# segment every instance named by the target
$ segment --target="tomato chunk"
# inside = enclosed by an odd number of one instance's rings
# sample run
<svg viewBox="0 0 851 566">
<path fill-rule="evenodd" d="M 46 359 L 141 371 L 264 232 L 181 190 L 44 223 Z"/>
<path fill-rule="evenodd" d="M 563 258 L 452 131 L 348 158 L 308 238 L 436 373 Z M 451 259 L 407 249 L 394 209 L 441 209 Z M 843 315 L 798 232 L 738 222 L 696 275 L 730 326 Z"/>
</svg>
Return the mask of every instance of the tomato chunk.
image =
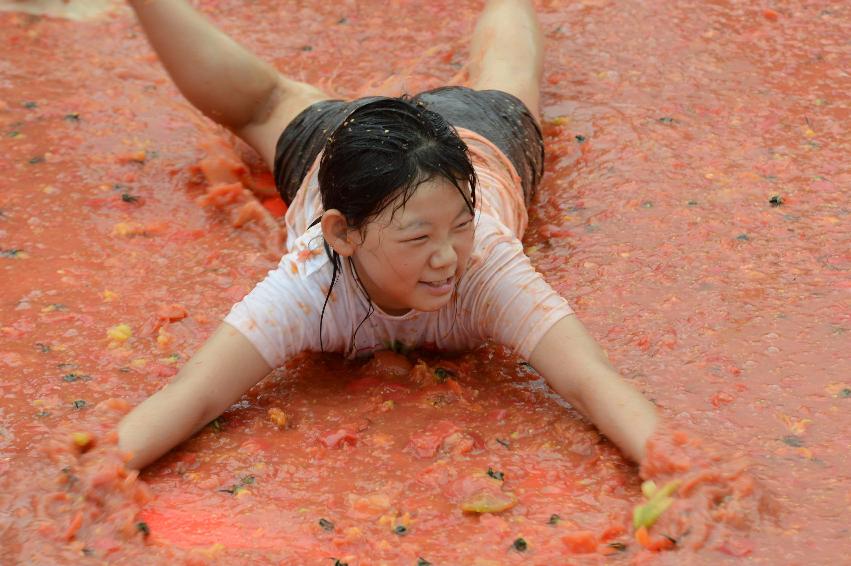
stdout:
<svg viewBox="0 0 851 566">
<path fill-rule="evenodd" d="M 340 448 L 346 445 L 353 446 L 357 444 L 358 438 L 356 434 L 345 429 L 340 429 L 340 430 L 322 437 L 321 441 L 327 448 Z"/>
</svg>

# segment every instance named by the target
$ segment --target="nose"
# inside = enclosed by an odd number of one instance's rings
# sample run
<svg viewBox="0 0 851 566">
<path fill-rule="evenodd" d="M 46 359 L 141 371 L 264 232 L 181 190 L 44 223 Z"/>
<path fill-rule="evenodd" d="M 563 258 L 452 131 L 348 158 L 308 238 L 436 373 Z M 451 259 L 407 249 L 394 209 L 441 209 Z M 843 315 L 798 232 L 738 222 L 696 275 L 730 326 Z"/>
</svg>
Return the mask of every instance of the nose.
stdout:
<svg viewBox="0 0 851 566">
<path fill-rule="evenodd" d="M 452 266 L 456 263 L 458 256 L 451 239 L 449 239 L 444 241 L 432 255 L 430 259 L 430 267 L 436 270 L 443 269 Z"/>
</svg>

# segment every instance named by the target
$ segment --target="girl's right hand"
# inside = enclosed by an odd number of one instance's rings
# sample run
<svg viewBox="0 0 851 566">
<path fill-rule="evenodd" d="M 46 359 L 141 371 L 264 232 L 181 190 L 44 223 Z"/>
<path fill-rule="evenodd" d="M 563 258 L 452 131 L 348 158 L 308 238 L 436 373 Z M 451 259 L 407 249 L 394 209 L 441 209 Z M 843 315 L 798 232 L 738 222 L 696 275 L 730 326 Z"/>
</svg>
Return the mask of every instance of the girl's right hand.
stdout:
<svg viewBox="0 0 851 566">
<path fill-rule="evenodd" d="M 771 495 L 751 473 L 751 463 L 744 456 L 731 454 L 729 450 L 697 434 L 685 431 L 666 422 L 656 430 L 648 442 L 645 458 L 641 465 L 641 477 L 646 480 L 642 487 L 646 500 L 637 507 L 633 518 L 636 540 L 643 546 L 651 550 L 662 550 L 682 548 L 709 549 L 731 556 L 744 557 L 752 552 L 753 546 L 748 537 L 749 531 L 758 529 L 762 521 L 773 520 L 776 514 L 776 505 Z"/>
<path fill-rule="evenodd" d="M 272 369 L 251 343 L 240 332 L 224 322 L 182 368 L 173 381 L 147 399 L 122 419 L 118 426 L 119 448 L 132 454 L 128 467 L 138 469 L 143 468 L 195 433 L 239 399 L 241 395 L 267 375 Z"/>
</svg>

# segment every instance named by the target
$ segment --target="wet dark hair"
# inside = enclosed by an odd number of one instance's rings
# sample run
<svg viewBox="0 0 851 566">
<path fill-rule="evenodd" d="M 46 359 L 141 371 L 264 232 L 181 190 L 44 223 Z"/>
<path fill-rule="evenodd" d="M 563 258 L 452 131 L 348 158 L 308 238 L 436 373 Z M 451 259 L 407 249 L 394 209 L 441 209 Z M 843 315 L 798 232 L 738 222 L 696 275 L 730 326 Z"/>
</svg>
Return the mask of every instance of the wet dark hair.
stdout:
<svg viewBox="0 0 851 566">
<path fill-rule="evenodd" d="M 318 173 L 319 189 L 324 210 L 337 209 L 344 215 L 350 228 L 361 230 L 390 204 L 395 202 L 393 213 L 403 207 L 422 183 L 435 179 L 444 179 L 456 187 L 464 199 L 471 213 L 475 211 L 477 178 L 465 144 L 454 129 L 442 116 L 403 96 L 398 98 L 378 98 L 356 108 L 330 136 L 325 146 Z M 336 280 L 342 268 L 340 256 L 325 242 L 325 249 L 333 266 L 332 278 L 320 318 L 320 344 L 323 351 L 322 327 L 326 307 Z M 354 332 L 351 340 L 375 309 L 359 278 L 353 264 L 349 264 L 369 304 L 369 310 Z"/>
</svg>

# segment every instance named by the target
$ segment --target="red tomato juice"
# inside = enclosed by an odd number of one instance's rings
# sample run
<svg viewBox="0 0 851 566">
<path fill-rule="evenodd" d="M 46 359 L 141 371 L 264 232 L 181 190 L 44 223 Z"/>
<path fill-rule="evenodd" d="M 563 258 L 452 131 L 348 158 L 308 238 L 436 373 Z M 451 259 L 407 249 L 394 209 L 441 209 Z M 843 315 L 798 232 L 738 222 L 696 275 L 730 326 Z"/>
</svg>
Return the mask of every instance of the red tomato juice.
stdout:
<svg viewBox="0 0 851 566">
<path fill-rule="evenodd" d="M 304 355 L 273 373 L 214 422 L 139 475 L 125 469 L 113 430 L 121 416 L 171 379 L 227 312 L 276 262 L 276 242 L 259 217 L 237 218 L 251 186 L 264 210 L 281 214 L 260 159 L 185 103 L 152 53 L 128 8 L 121 5 L 85 21 L 0 11 L 0 372 L 0 562 L 7 564 L 574 564 L 839 564 L 847 559 L 849 531 L 848 436 L 851 402 L 849 184 L 849 8 L 806 0 L 771 3 L 538 1 L 547 49 L 542 101 L 548 171 L 531 208 L 525 247 L 535 266 L 569 301 L 622 373 L 657 405 L 669 424 L 655 436 L 641 471 L 550 390 L 528 365 L 492 345 L 462 354 L 418 352 L 354 363 L 333 355 Z M 479 2 L 294 2 L 211 0 L 201 8 L 217 25 L 291 76 L 341 97 L 436 88 L 462 73 Z M 650 529 L 634 529 L 632 509 L 643 502 L 641 478 L 679 481 L 673 504 Z"/>
</svg>

